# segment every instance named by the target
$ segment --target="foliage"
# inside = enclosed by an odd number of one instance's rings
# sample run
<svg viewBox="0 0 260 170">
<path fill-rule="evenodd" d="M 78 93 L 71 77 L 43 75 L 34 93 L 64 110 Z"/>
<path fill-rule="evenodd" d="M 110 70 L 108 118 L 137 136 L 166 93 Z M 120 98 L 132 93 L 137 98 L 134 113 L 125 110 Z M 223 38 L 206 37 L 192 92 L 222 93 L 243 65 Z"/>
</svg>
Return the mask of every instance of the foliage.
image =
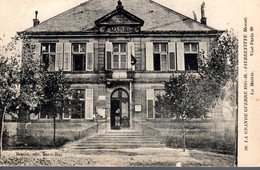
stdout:
<svg viewBox="0 0 260 170">
<path fill-rule="evenodd" d="M 69 101 L 71 95 L 70 84 L 68 84 L 63 71 L 53 72 L 44 71 L 44 66 L 40 60 L 40 57 L 35 55 L 35 46 L 32 44 L 31 39 L 23 35 L 20 35 L 13 38 L 12 42 L 7 45 L 0 48 L 0 106 L 1 116 L 0 114 L 1 122 L 1 137 L 0 141 L 2 141 L 4 122 L 4 114 L 11 114 L 13 117 L 17 115 L 17 110 L 20 109 L 19 116 L 22 120 L 28 120 L 31 112 L 38 114 L 39 112 L 44 110 L 51 113 L 52 117 L 56 117 L 59 113 L 61 117 L 63 112 L 72 102 Z M 19 43 L 23 45 L 19 49 Z M 2 143 L 0 143 L 1 149 L 2 151 Z"/>
<path fill-rule="evenodd" d="M 12 108 L 16 108 L 19 102 L 18 103 L 19 91 L 19 86 L 20 80 L 19 76 L 20 70 L 19 64 L 17 59 L 21 56 L 13 51 L 16 51 L 17 43 L 18 38 L 17 37 L 12 40 L 13 41 L 6 46 L 1 47 L 0 54 L 0 105 L 1 116 L 0 114 L 1 121 L 1 125 L 0 146 L 0 157 L 1 159 L 2 152 L 2 148 L 4 121 L 5 114 L 10 113 L 8 114 L 14 115 L 11 111 Z"/>
<path fill-rule="evenodd" d="M 227 91 L 224 87 L 228 86 L 228 90 L 233 90 L 232 94 L 236 93 L 237 87 L 232 87 L 237 80 L 238 76 L 238 40 L 232 31 L 225 31 L 222 35 L 218 37 L 217 43 L 218 43 L 217 47 L 211 46 L 211 52 L 209 57 L 204 56 L 202 52 L 200 59 L 199 57 L 200 68 L 199 72 L 205 83 L 204 83 L 210 91 L 213 90 L 210 94 L 216 98 L 220 98 L 222 99 L 227 95 Z M 234 96 L 232 96 L 230 101 L 235 101 Z"/>
<path fill-rule="evenodd" d="M 157 112 L 163 113 L 164 117 L 172 118 L 176 118 L 181 120 L 185 120 L 188 118 L 195 118 L 199 117 L 209 111 L 211 107 L 210 100 L 213 100 L 206 94 L 206 90 L 203 85 L 203 81 L 196 75 L 190 72 L 186 72 L 179 75 L 174 75 L 170 77 L 169 81 L 164 82 L 166 94 L 162 96 L 157 96 L 157 101 L 158 99 L 157 105 L 155 108 Z"/>
<path fill-rule="evenodd" d="M 43 99 L 44 95 L 43 89 L 44 85 L 44 79 L 45 73 L 40 65 L 39 59 L 36 59 L 36 57 L 34 54 L 35 48 L 31 41 L 28 37 L 20 35 L 20 39 L 21 38 L 23 42 L 22 51 L 22 59 L 20 77 L 20 92 L 19 96 L 20 108 L 20 113 L 19 117 L 23 120 L 28 120 L 30 112 L 29 113 L 26 111 L 33 111 L 40 106 L 40 101 Z"/>
</svg>

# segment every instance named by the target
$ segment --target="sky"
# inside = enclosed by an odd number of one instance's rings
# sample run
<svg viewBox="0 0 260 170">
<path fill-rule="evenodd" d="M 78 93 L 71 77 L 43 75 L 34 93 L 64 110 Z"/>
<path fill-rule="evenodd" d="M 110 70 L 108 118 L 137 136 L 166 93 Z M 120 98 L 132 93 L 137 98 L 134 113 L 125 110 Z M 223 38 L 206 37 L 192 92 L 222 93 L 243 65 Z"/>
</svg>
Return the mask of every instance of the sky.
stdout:
<svg viewBox="0 0 260 170">
<path fill-rule="evenodd" d="M 76 6 L 88 0 L 0 0 L 0 38 L 4 41 L 9 41 L 10 37 L 14 36 L 17 31 L 22 31 L 32 26 L 33 22 L 32 21 L 35 15 L 36 9 L 39 13 L 37 18 L 42 22 L 52 17 Z M 208 25 L 214 28 L 223 30 L 233 28 L 237 32 L 241 30 L 241 25 L 243 22 L 243 18 L 249 14 L 251 15 L 253 10 L 260 10 L 260 0 L 193 0 L 153 0 L 187 16 L 193 18 L 193 14 L 192 11 L 194 11 L 197 15 L 198 20 L 200 20 L 200 7 L 203 1 L 206 3 L 206 13 L 207 21 Z M 125 0 L 121 0 L 123 4 Z"/>
</svg>

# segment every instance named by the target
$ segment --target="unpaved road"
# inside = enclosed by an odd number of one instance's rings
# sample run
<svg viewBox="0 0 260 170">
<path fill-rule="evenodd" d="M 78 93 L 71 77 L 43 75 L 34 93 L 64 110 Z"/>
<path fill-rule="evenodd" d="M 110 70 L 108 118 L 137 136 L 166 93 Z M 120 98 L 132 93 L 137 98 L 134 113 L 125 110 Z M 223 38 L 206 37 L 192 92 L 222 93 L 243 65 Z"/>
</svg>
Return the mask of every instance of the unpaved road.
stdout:
<svg viewBox="0 0 260 170">
<path fill-rule="evenodd" d="M 183 153 L 181 149 L 163 148 L 141 148 L 137 149 L 119 149 L 115 150 L 111 149 L 93 149 L 82 151 L 51 150 L 40 151 L 34 150 L 27 150 L 5 151 L 3 153 L 3 157 L 0 161 L 0 166 L 75 166 L 108 167 L 112 167 L 116 166 L 123 167 L 145 167 L 149 166 L 158 167 L 175 167 L 177 163 L 177 165 L 185 167 L 199 167 L 203 166 L 216 167 L 216 166 L 223 167 L 233 167 L 234 157 L 229 155 L 225 155 L 195 150 L 188 150 Z"/>
</svg>

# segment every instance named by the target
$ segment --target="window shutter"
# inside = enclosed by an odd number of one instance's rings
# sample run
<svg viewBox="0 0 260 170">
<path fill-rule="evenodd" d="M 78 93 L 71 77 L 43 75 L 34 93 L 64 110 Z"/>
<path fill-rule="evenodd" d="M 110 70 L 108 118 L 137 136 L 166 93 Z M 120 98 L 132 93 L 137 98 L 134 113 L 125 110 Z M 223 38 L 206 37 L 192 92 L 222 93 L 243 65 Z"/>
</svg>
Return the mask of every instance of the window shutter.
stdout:
<svg viewBox="0 0 260 170">
<path fill-rule="evenodd" d="M 128 60 L 127 58 L 128 62 L 127 60 L 128 64 L 128 69 L 131 70 L 132 70 L 132 67 L 134 71 L 134 66 L 131 65 L 131 60 L 132 56 L 131 58 L 132 55 L 135 56 L 135 43 L 133 42 L 129 42 L 127 43 L 128 49 Z"/>
<path fill-rule="evenodd" d="M 33 56 L 34 60 L 40 64 L 41 58 L 41 43 L 34 43 L 34 51 Z"/>
<path fill-rule="evenodd" d="M 135 43 L 133 41 L 131 47 L 132 47 L 131 50 L 133 57 L 135 57 Z M 135 69 L 135 65 L 133 66 L 131 65 L 133 69 L 134 72 Z M 132 63 L 132 57 L 130 60 L 130 63 Z"/>
<path fill-rule="evenodd" d="M 176 70 L 176 51 L 175 42 L 170 42 L 168 43 L 169 55 L 168 57 L 169 61 L 168 59 L 169 63 L 169 70 L 171 71 Z"/>
<path fill-rule="evenodd" d="M 146 92 L 146 96 L 147 106 L 146 104 L 147 108 L 147 118 L 149 119 L 153 119 L 155 115 L 154 108 L 154 89 L 147 89 Z"/>
<path fill-rule="evenodd" d="M 71 43 L 65 43 L 64 46 L 64 71 L 71 71 Z"/>
<path fill-rule="evenodd" d="M 207 50 L 208 52 L 207 47 L 207 42 L 199 42 L 199 52 L 204 52 L 204 57 L 207 58 L 208 58 L 208 54 Z"/>
<path fill-rule="evenodd" d="M 177 69 L 183 71 L 185 70 L 185 66 L 184 53 L 184 43 L 182 42 L 177 42 Z"/>
<path fill-rule="evenodd" d="M 154 70 L 153 55 L 153 43 L 151 42 L 147 42 L 146 45 L 146 70 L 148 71 L 152 71 Z"/>
<path fill-rule="evenodd" d="M 93 118 L 93 89 L 86 89 L 85 100 L 85 119 L 92 120 Z"/>
<path fill-rule="evenodd" d="M 112 43 L 110 42 L 106 42 L 105 49 L 106 47 L 105 58 L 105 66 L 106 70 L 111 70 L 112 69 L 111 64 L 112 66 Z"/>
<path fill-rule="evenodd" d="M 59 71 L 57 70 L 62 69 L 63 63 L 63 43 L 56 43 L 56 51 L 55 66 L 55 71 Z"/>
<path fill-rule="evenodd" d="M 94 57 L 94 43 L 92 42 L 90 42 L 86 44 L 87 49 L 86 54 L 86 71 L 93 71 Z"/>
<path fill-rule="evenodd" d="M 161 54 L 161 71 L 167 71 L 168 70 L 167 61 L 167 55 L 165 54 Z"/>
</svg>

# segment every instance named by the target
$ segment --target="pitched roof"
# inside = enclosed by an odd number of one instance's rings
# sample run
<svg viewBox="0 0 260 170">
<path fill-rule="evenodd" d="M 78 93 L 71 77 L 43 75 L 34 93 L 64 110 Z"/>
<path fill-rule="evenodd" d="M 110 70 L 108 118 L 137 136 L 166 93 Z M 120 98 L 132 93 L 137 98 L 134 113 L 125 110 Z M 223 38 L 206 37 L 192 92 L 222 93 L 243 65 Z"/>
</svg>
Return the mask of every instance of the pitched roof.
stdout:
<svg viewBox="0 0 260 170">
<path fill-rule="evenodd" d="M 139 18 L 144 20 L 144 24 L 141 31 L 207 31 L 216 30 L 208 26 L 202 24 L 192 19 L 177 12 L 159 4 L 151 0 L 123 0 L 122 2 L 125 10 L 129 12 Z M 87 32 L 93 30 L 95 27 L 95 21 L 100 18 L 106 15 L 112 11 L 116 9 L 117 4 L 117 0 L 90 0 L 88 1 L 60 14 L 49 19 L 34 27 L 24 30 L 27 32 Z"/>
</svg>

